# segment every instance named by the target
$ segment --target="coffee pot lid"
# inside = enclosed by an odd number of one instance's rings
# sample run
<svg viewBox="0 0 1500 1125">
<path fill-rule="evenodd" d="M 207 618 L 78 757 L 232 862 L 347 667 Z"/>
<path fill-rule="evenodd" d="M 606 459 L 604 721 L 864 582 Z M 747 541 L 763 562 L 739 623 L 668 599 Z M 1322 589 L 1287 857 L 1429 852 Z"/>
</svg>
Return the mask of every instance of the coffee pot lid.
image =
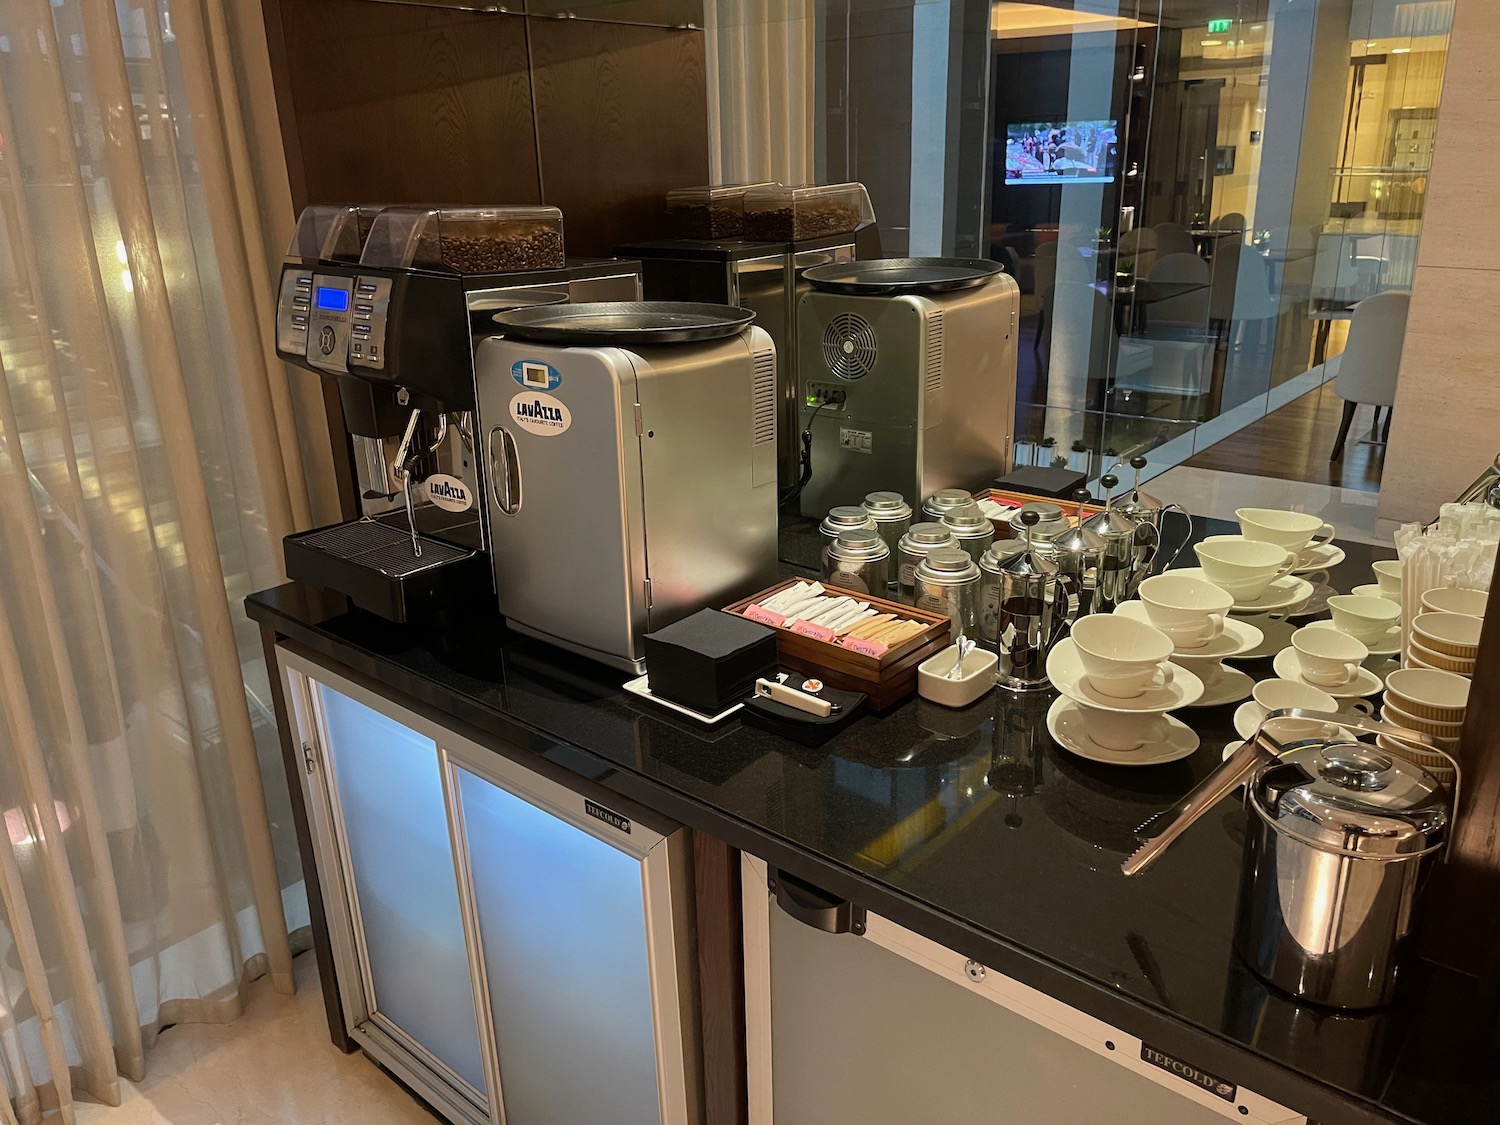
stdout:
<svg viewBox="0 0 1500 1125">
<path fill-rule="evenodd" d="M 1002 559 L 995 555 L 986 555 L 987 559 L 993 557 L 996 563 L 994 569 L 1003 575 L 1026 578 L 1037 577 L 1051 578 L 1056 576 L 1060 569 L 1055 561 L 1037 548 L 1034 531 L 1038 524 L 1037 513 L 1024 508 L 1017 512 L 1012 522 L 1013 531 L 1025 536 L 1019 549 Z"/>
<path fill-rule="evenodd" d="M 1410 858 L 1424 854 L 1442 845 L 1450 818 L 1448 795 L 1444 785 L 1419 765 L 1364 743 L 1337 740 L 1309 742 L 1283 752 L 1277 763 L 1261 769 L 1251 786 L 1251 807 L 1278 832 L 1296 838 L 1324 851 L 1369 858 Z"/>
<path fill-rule="evenodd" d="M 1120 538 L 1127 535 L 1133 536 L 1141 522 L 1120 511 L 1109 497 L 1110 492 L 1119 482 L 1117 477 L 1107 474 L 1100 478 L 1100 483 L 1106 492 L 1106 508 L 1086 521 L 1085 526 L 1108 540 Z"/>
<path fill-rule="evenodd" d="M 1135 456 L 1128 463 L 1135 471 L 1135 481 L 1131 489 L 1115 506 L 1128 515 L 1134 515 L 1138 513 L 1146 513 L 1153 516 L 1162 511 L 1165 505 L 1160 499 L 1142 490 L 1140 486 L 1140 474 L 1148 462 L 1144 456 Z"/>
</svg>

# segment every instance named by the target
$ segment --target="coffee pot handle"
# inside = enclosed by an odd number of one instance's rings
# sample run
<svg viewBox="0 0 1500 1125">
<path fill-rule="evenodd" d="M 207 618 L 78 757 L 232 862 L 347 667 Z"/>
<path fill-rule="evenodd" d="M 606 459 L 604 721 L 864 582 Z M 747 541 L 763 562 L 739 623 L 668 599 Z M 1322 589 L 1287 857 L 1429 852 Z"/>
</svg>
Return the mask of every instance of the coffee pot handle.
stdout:
<svg viewBox="0 0 1500 1125">
<path fill-rule="evenodd" d="M 1194 527 L 1192 516 L 1182 505 L 1171 503 L 1163 506 L 1162 511 L 1162 522 L 1165 523 L 1166 514 L 1170 512 L 1181 515 L 1186 521 L 1186 531 L 1182 539 L 1178 544 L 1170 559 L 1162 569 L 1163 572 L 1176 566 L 1178 560 L 1186 546 L 1193 539 Z"/>
<path fill-rule="evenodd" d="M 1054 606 L 1059 595 L 1065 593 L 1067 598 L 1067 613 L 1056 620 L 1047 644 L 1048 652 L 1062 639 L 1063 635 L 1076 621 L 1080 606 L 1080 587 L 1074 576 L 1067 574 L 1058 574 L 1058 594 L 1054 594 Z"/>
</svg>

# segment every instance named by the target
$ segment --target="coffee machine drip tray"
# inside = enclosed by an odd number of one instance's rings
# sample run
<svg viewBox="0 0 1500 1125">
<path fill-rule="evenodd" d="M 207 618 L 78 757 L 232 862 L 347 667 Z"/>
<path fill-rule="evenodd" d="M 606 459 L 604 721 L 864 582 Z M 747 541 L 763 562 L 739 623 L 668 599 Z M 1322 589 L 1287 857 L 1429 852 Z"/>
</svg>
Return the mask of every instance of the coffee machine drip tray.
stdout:
<svg viewBox="0 0 1500 1125">
<path fill-rule="evenodd" d="M 343 593 L 360 607 L 399 623 L 490 597 L 491 583 L 488 562 L 480 553 L 428 535 L 420 535 L 421 555 L 415 554 L 403 512 L 396 523 L 369 518 L 329 526 L 285 537 L 283 544 L 288 578 Z"/>
</svg>

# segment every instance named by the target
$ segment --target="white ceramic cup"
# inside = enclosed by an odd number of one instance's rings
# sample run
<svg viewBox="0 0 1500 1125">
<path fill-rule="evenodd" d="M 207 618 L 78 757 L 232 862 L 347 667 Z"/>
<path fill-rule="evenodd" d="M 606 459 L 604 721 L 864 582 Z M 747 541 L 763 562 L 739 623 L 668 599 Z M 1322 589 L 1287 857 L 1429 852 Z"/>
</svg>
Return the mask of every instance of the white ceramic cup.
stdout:
<svg viewBox="0 0 1500 1125">
<path fill-rule="evenodd" d="M 1275 544 L 1299 556 L 1311 543 L 1324 544 L 1333 538 L 1335 530 L 1332 525 L 1324 522 L 1320 516 L 1286 510 L 1246 507 L 1235 511 L 1244 538 Z"/>
<path fill-rule="evenodd" d="M 1166 737 L 1168 724 L 1162 711 L 1143 711 L 1137 712 L 1108 710 L 1077 703 L 1078 708 L 1089 736 L 1101 748 L 1117 751 L 1137 750 L 1149 742 L 1160 742 Z"/>
<path fill-rule="evenodd" d="M 1339 710 L 1337 701 L 1319 689 L 1301 682 L 1281 679 L 1273 679 L 1257 683 L 1252 691 L 1252 700 L 1259 710 L 1259 719 L 1263 721 L 1268 712 L 1287 709 L 1299 709 L 1334 714 Z M 1331 738 L 1339 734 L 1336 723 L 1307 719 L 1281 718 L 1267 723 L 1267 733 L 1279 742 L 1283 743 L 1315 738 Z"/>
<path fill-rule="evenodd" d="M 1211 582 L 1189 576 L 1162 574 L 1145 579 L 1140 585 L 1138 594 L 1152 625 L 1172 639 L 1175 649 L 1184 650 L 1202 648 L 1222 634 L 1225 616 L 1233 608 L 1234 596 Z"/>
<path fill-rule="evenodd" d="M 1209 581 L 1230 593 L 1238 601 L 1248 601 L 1260 597 L 1272 582 L 1290 573 L 1298 561 L 1297 555 L 1273 543 L 1228 537 L 1215 537 L 1215 541 L 1198 543 L 1194 548 L 1203 571 Z"/>
<path fill-rule="evenodd" d="M 1353 595 L 1336 595 L 1327 599 L 1334 627 L 1368 645 L 1384 637 L 1400 620 L 1402 611 L 1399 603 L 1384 598 Z"/>
<path fill-rule="evenodd" d="M 1377 582 L 1355 586 L 1351 591 L 1351 595 L 1384 598 L 1385 594 Z"/>
<path fill-rule="evenodd" d="M 1089 685 L 1104 696 L 1121 699 L 1136 698 L 1152 687 L 1161 687 L 1173 682 L 1173 669 L 1168 662 L 1174 647 L 1171 638 L 1147 623 L 1112 614 L 1087 616 L 1076 622 L 1072 629 L 1072 637 Z"/>
<path fill-rule="evenodd" d="M 1372 564 L 1372 570 L 1380 588 L 1382 596 L 1396 600 L 1400 599 L 1402 592 L 1402 563 L 1397 560 L 1382 560 Z"/>
<path fill-rule="evenodd" d="M 1424 609 L 1433 612 L 1455 613 L 1481 618 L 1485 616 L 1489 595 L 1488 591 L 1476 589 L 1449 587 L 1433 588 L 1421 596 L 1421 604 Z"/>
<path fill-rule="evenodd" d="M 1293 634 L 1291 644 L 1296 653 L 1303 679 L 1312 684 L 1324 687 L 1341 687 L 1350 683 L 1358 673 L 1362 663 L 1369 655 L 1367 647 L 1359 640 L 1335 629 L 1303 627 Z"/>
</svg>

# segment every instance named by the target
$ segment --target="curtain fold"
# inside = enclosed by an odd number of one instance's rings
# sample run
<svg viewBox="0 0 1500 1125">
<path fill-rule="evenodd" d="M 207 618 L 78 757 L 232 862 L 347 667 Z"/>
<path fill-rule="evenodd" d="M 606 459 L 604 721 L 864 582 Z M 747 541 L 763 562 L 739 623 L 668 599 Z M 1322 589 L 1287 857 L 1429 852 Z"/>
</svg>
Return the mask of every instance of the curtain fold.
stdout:
<svg viewBox="0 0 1500 1125">
<path fill-rule="evenodd" d="M 741 183 L 771 180 L 790 185 L 815 181 L 814 147 L 815 51 L 817 35 L 815 0 L 705 0 L 706 61 L 709 108 L 710 163 L 715 183 Z"/>
<path fill-rule="evenodd" d="M 245 592 L 280 581 L 279 538 L 338 513 L 320 401 L 291 382 L 271 343 L 274 247 L 288 238 L 292 219 L 284 168 L 246 123 L 274 114 L 262 30 L 241 1 L 169 0 L 9 0 L 0 6 L 0 821 L 0 1120 L 32 1123 L 51 1110 L 71 1123 L 78 1094 L 118 1103 L 120 1077 L 140 1078 L 151 1039 L 163 1023 L 234 1018 L 246 980 L 268 971 L 280 989 L 292 988 L 286 910 L 298 911 L 298 872 L 258 636 L 239 606 Z"/>
</svg>

